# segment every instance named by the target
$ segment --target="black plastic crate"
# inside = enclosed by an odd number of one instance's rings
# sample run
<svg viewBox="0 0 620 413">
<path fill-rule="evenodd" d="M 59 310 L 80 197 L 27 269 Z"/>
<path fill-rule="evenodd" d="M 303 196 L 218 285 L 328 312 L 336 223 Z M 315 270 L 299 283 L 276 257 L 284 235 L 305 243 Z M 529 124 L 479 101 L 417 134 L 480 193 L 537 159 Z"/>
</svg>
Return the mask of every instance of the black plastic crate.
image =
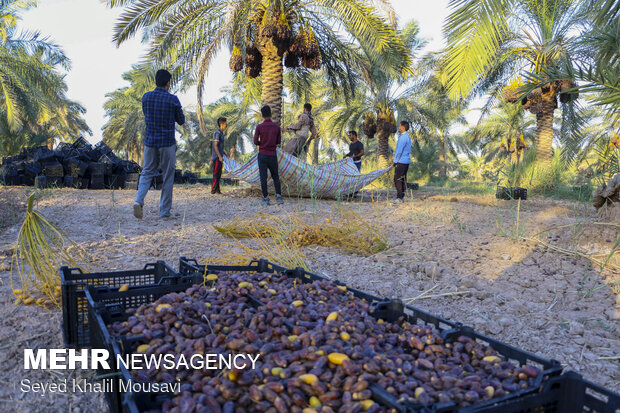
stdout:
<svg viewBox="0 0 620 413">
<path fill-rule="evenodd" d="M 56 158 L 54 152 L 45 146 L 41 146 L 35 148 L 28 154 L 27 159 L 40 163 L 46 163 L 50 162 L 52 163 L 56 161 Z"/>
<path fill-rule="evenodd" d="M 126 175 L 126 181 L 131 182 L 138 182 L 140 178 L 140 173 L 136 172 L 128 172 Z"/>
<path fill-rule="evenodd" d="M 116 355 L 122 355 L 127 352 L 123 347 L 124 342 L 112 338 L 107 328 L 108 325 L 117 321 L 123 321 L 127 319 L 126 309 L 137 308 L 142 305 L 151 303 L 163 296 L 173 292 L 183 292 L 199 279 L 190 277 L 184 277 L 171 284 L 131 289 L 124 292 L 115 291 L 110 289 L 91 286 L 87 286 L 84 292 L 84 299 L 87 305 L 87 316 L 89 328 L 88 335 L 92 348 L 107 349 L 111 356 L 110 365 L 112 370 L 98 371 L 99 376 L 114 377 L 110 391 L 105 392 L 106 400 L 111 412 L 116 413 L 128 412 L 136 413 L 161 407 L 161 403 L 171 396 L 165 394 L 123 394 L 118 384 L 118 380 L 128 381 L 131 377 L 130 373 L 121 364 L 119 372 L 115 362 Z"/>
<path fill-rule="evenodd" d="M 105 175 L 104 180 L 105 185 L 106 189 L 120 189 L 124 187 L 125 185 L 125 176 L 123 175 L 114 174 L 110 175 Z"/>
<path fill-rule="evenodd" d="M 527 188 L 516 187 L 512 189 L 512 195 L 513 199 L 516 199 L 527 200 Z"/>
<path fill-rule="evenodd" d="M 105 187 L 104 175 L 92 175 L 90 176 L 89 185 L 89 189 L 98 190 L 104 189 Z"/>
<path fill-rule="evenodd" d="M 371 302 L 370 315 L 393 323 L 402 317 L 411 324 L 426 324 L 435 326 L 446 341 L 451 341 L 461 336 L 466 336 L 490 346 L 509 361 L 519 365 L 529 364 L 540 368 L 541 372 L 533 386 L 468 408 L 459 408 L 451 403 L 429 406 L 408 402 L 399 404 L 394 397 L 377 386 L 373 390 L 373 399 L 400 412 L 422 413 L 431 412 L 443 413 L 452 412 L 472 412 L 492 406 L 517 400 L 527 395 L 536 393 L 549 378 L 559 375 L 562 369 L 559 362 L 538 357 L 534 355 L 478 333 L 471 328 L 433 315 L 420 309 L 405 305 L 399 300 L 386 300 L 358 290 L 346 287 L 357 297 Z M 125 354 L 141 342 L 141 337 L 127 337 L 116 340 L 111 339 L 106 326 L 116 321 L 123 321 L 128 317 L 125 310 L 155 301 L 165 294 L 184 290 L 188 285 L 202 282 L 205 273 L 214 274 L 244 272 L 260 272 L 277 273 L 300 279 L 304 283 L 327 279 L 299 268 L 291 270 L 272 264 L 265 260 L 253 261 L 247 266 L 237 266 L 199 265 L 196 260 L 181 258 L 179 270 L 183 282 L 170 286 L 136 289 L 125 293 L 103 288 L 89 289 L 89 306 L 96 317 L 102 318 L 96 325 L 103 331 L 94 333 L 107 340 L 104 346 Z M 122 401 L 122 407 L 117 411 L 138 412 L 156 408 L 166 396 L 147 394 L 110 395 L 110 400 Z M 130 379 L 129 371 L 120 371 L 126 380 Z M 341 282 L 331 281 L 342 286 Z"/>
<path fill-rule="evenodd" d="M 82 177 L 85 175 L 88 168 L 88 164 L 75 157 L 71 158 L 66 158 L 63 164 L 65 175 L 69 175 L 73 177 Z"/>
<path fill-rule="evenodd" d="M 125 184 L 124 189 L 131 190 L 137 190 L 138 188 L 138 182 L 136 181 L 126 181 Z"/>
<path fill-rule="evenodd" d="M 31 177 L 34 180 L 35 177 L 42 173 L 43 170 L 40 164 L 36 162 L 29 162 L 24 164 L 24 173 L 27 177 Z"/>
<path fill-rule="evenodd" d="M 583 379 L 580 375 L 574 372 L 566 372 L 561 376 L 552 378 L 545 384 L 540 392 L 528 395 L 519 399 L 497 404 L 476 410 L 477 413 L 620 413 L 620 395 Z"/>
<path fill-rule="evenodd" d="M 63 177 L 64 175 L 64 169 L 61 163 L 57 162 L 53 162 L 51 163 L 44 163 L 43 166 L 43 175 L 47 176 L 48 177 Z"/>
<path fill-rule="evenodd" d="M 87 171 L 90 176 L 103 176 L 105 173 L 105 168 L 106 168 L 105 164 L 97 162 L 90 162 L 88 165 Z"/>
<path fill-rule="evenodd" d="M 85 138 L 81 136 L 72 144 L 74 148 L 75 148 L 81 151 L 91 150 L 92 146 Z"/>
<path fill-rule="evenodd" d="M 156 263 L 148 264 L 141 270 L 92 273 L 84 273 L 78 268 L 61 267 L 60 272 L 62 289 L 63 317 L 63 334 L 65 345 L 69 347 L 89 347 L 89 336 L 87 312 L 87 305 L 84 295 L 84 288 L 89 285 L 104 286 L 118 288 L 126 284 L 131 287 L 173 284 L 178 281 L 179 274 L 163 261 L 159 261 Z"/>
<path fill-rule="evenodd" d="M 65 187 L 72 188 L 76 188 L 80 182 L 80 178 L 75 177 L 68 175 L 66 175 L 63 180 L 63 186 Z"/>
<path fill-rule="evenodd" d="M 40 175 L 35 178 L 34 184 L 38 188 L 55 188 L 53 187 L 59 188 L 63 186 L 64 177 L 60 176 L 61 177 L 54 177 L 48 176 Z"/>
<path fill-rule="evenodd" d="M 22 183 L 23 185 L 28 186 L 34 186 L 35 184 L 35 182 L 36 176 L 32 176 L 24 174 L 20 176 L 23 178 Z"/>
<path fill-rule="evenodd" d="M 496 190 L 496 199 L 510 200 L 514 199 L 515 200 L 521 199 L 522 200 L 527 200 L 527 189 L 520 187 L 508 187 L 498 186 Z"/>
<path fill-rule="evenodd" d="M 0 175 L 0 183 L 1 183 L 7 186 L 19 186 L 23 184 L 24 180 L 24 176 L 22 175 Z"/>
<path fill-rule="evenodd" d="M 498 186 L 496 190 L 496 198 L 499 199 L 508 200 L 512 199 L 512 192 L 510 188 L 501 186 Z"/>
</svg>

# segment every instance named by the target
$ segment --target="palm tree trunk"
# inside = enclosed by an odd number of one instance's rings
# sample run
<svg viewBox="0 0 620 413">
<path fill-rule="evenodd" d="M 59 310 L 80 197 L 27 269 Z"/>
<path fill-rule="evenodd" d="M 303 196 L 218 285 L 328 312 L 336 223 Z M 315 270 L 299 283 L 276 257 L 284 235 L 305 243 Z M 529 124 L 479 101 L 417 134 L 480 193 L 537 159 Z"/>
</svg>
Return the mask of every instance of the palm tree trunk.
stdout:
<svg viewBox="0 0 620 413">
<path fill-rule="evenodd" d="M 519 150 L 517 149 L 515 149 L 515 151 L 511 153 L 511 163 L 516 165 L 517 164 L 519 163 Z"/>
<path fill-rule="evenodd" d="M 541 97 L 542 99 L 541 111 L 536 115 L 537 119 L 536 128 L 536 160 L 546 164 L 550 164 L 553 157 L 553 150 L 552 146 L 553 138 L 553 129 L 554 111 L 556 106 L 555 95 L 553 91 L 547 93 L 543 93 Z"/>
<path fill-rule="evenodd" d="M 440 131 L 439 138 L 439 155 L 440 169 L 439 174 L 441 178 L 445 178 L 447 174 L 446 155 L 446 145 L 445 138 L 442 131 L 441 133 Z"/>
<path fill-rule="evenodd" d="M 314 165 L 318 165 L 319 161 L 319 140 L 320 139 L 316 138 L 313 140 L 313 144 L 312 149 L 313 149 L 312 154 L 312 164 Z"/>
<path fill-rule="evenodd" d="M 278 55 L 277 47 L 274 44 L 272 38 L 262 38 L 258 45 L 258 48 L 262 56 L 262 81 L 261 104 L 270 106 L 272 111 L 272 120 L 276 123 L 280 123 L 282 106 L 283 78 L 283 66 L 282 57 Z"/>
<path fill-rule="evenodd" d="M 236 160 L 236 145 L 237 143 L 236 138 L 234 142 L 231 142 L 231 144 L 229 152 L 229 156 L 231 160 Z"/>
<path fill-rule="evenodd" d="M 389 164 L 389 138 L 390 134 L 382 130 L 377 133 L 377 144 L 378 166 L 380 168 L 386 168 Z"/>
<path fill-rule="evenodd" d="M 389 140 L 390 134 L 389 130 L 390 126 L 386 126 L 391 123 L 390 121 L 390 116 L 386 116 L 381 110 L 377 115 L 377 146 L 378 168 L 385 168 L 390 165 L 389 158 Z"/>
</svg>

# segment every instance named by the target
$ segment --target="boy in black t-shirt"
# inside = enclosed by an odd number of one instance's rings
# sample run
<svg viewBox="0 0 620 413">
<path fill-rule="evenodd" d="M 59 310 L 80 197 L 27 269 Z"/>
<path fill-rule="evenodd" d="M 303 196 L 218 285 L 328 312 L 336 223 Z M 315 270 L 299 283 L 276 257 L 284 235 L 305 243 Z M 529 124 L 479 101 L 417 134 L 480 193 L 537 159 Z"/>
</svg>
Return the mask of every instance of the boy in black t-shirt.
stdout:
<svg viewBox="0 0 620 413">
<path fill-rule="evenodd" d="M 361 141 L 358 140 L 358 136 L 356 131 L 349 131 L 349 136 L 351 143 L 349 146 L 349 153 L 344 157 L 352 157 L 353 161 L 361 174 L 361 169 L 362 161 L 361 159 L 364 154 L 364 147 Z"/>
<path fill-rule="evenodd" d="M 223 164 L 225 134 L 224 133 L 227 128 L 227 118 L 221 117 L 217 120 L 218 128 L 214 133 L 213 137 L 212 150 L 213 178 L 212 189 L 211 194 L 221 194 L 220 186 Z"/>
</svg>

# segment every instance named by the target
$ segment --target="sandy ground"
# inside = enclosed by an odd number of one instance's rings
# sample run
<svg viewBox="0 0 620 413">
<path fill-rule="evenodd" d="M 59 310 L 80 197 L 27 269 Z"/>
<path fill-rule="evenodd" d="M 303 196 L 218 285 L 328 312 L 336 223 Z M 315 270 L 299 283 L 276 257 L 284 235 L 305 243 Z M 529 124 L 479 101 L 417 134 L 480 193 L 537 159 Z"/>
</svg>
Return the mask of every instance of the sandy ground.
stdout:
<svg viewBox="0 0 620 413">
<path fill-rule="evenodd" d="M 585 253 L 607 254 L 620 234 L 616 227 L 594 225 L 574 226 L 576 222 L 611 222 L 612 218 L 600 218 L 589 205 L 571 202 L 534 199 L 521 203 L 518 211 L 516 202 L 498 201 L 489 196 L 439 194 L 427 191 L 417 192 L 407 203 L 397 206 L 385 201 L 345 203 L 364 217 L 378 223 L 387 233 L 392 248 L 372 257 L 360 257 L 321 247 L 304 248 L 312 270 L 381 296 L 412 299 L 425 292 L 432 297 L 412 300 L 413 305 L 449 319 L 473 326 L 482 333 L 547 358 L 557 359 L 567 368 L 583 374 L 587 379 L 620 391 L 620 299 L 607 286 L 587 294 L 602 283 L 599 273 L 586 259 L 555 252 L 536 242 L 523 240 L 543 231 L 538 238 L 552 245 L 578 249 Z M 158 193 L 149 193 L 142 222 L 133 218 L 131 210 L 135 191 L 90 191 L 68 190 L 45 191 L 40 196 L 37 208 L 92 254 L 104 270 L 131 269 L 162 259 L 176 266 L 180 255 L 202 259 L 215 256 L 212 244 L 226 241 L 211 226 L 237 217 L 248 218 L 260 210 L 257 197 L 248 196 L 246 191 L 226 188 L 223 196 L 212 196 L 206 187 L 196 186 L 175 189 L 174 212 L 177 219 L 162 221 L 157 218 Z M 24 371 L 23 366 L 23 348 L 62 348 L 61 312 L 14 305 L 9 282 L 9 248 L 16 238 L 25 207 L 27 188 L 0 188 L 0 363 L 0 411 L 33 412 L 93 412 L 106 410 L 105 400 L 98 394 L 61 394 L 45 395 L 21 392 L 20 381 L 24 378 L 40 381 L 89 376 L 79 371 Z M 267 212 L 282 215 L 293 209 L 302 212 L 322 214 L 334 207 L 335 201 L 287 200 L 285 208 L 270 206 Z M 552 230 L 544 230 L 559 225 L 569 226 Z M 435 296 L 456 291 L 458 295 Z M 619 266 L 618 252 L 612 259 Z"/>
</svg>

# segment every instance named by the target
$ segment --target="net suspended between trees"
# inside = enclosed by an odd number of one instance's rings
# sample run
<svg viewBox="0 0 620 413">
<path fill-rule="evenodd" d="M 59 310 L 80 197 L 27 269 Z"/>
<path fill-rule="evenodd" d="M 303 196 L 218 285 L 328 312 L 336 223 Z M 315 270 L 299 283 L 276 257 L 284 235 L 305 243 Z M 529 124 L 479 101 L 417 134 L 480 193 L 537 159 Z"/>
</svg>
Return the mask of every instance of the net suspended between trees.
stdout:
<svg viewBox="0 0 620 413">
<path fill-rule="evenodd" d="M 360 174 L 351 158 L 316 166 L 308 164 L 289 154 L 278 149 L 279 172 L 283 195 L 325 198 L 340 198 L 353 194 L 388 172 L 392 168 L 379 169 L 366 174 Z M 241 165 L 237 162 L 224 156 L 224 167 L 229 174 L 238 179 L 253 185 L 260 185 L 260 180 L 257 155 L 253 155 L 246 164 Z M 269 192 L 274 193 L 273 181 L 269 179 Z"/>
</svg>

